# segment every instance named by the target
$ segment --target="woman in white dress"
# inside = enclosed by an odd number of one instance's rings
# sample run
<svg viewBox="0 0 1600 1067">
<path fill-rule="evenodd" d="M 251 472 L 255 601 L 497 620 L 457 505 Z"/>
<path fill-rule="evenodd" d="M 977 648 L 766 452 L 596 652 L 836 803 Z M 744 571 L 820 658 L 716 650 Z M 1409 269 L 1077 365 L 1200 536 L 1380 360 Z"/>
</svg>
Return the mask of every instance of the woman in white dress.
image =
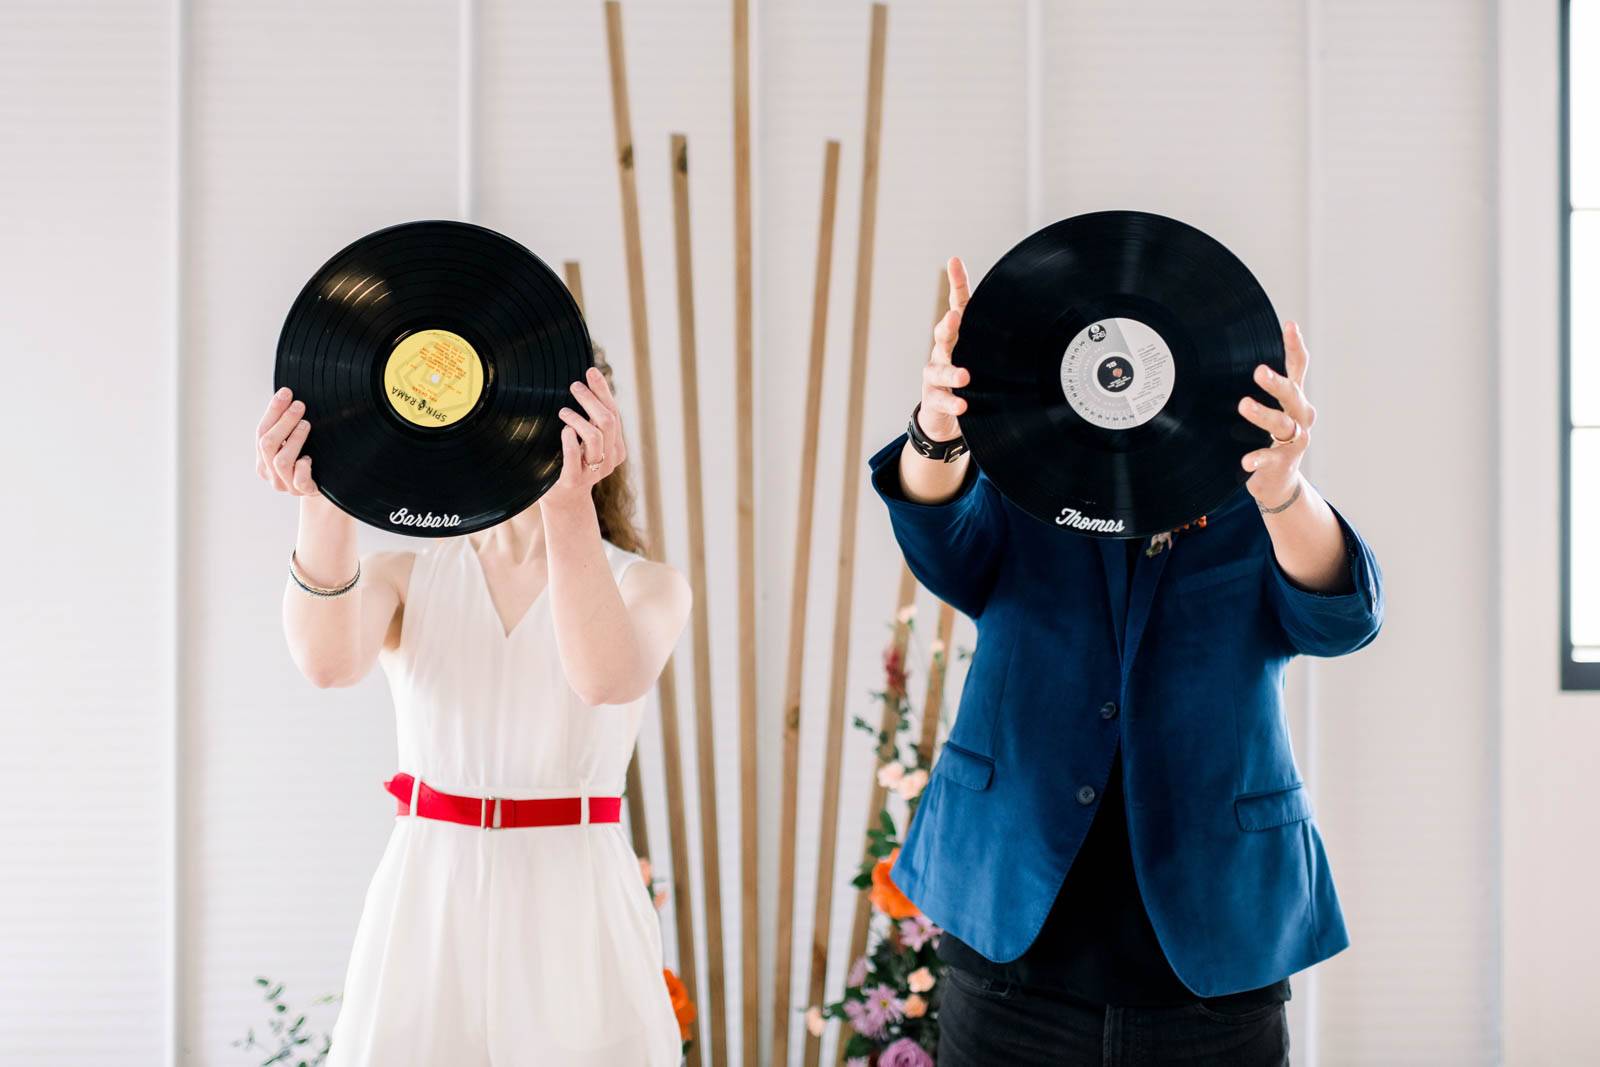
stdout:
<svg viewBox="0 0 1600 1067">
<path fill-rule="evenodd" d="M 485 531 L 357 557 L 356 522 L 319 494 L 305 446 L 313 413 L 284 390 L 273 397 L 257 433 L 258 473 L 275 488 L 299 498 L 299 529 L 282 611 L 289 649 L 305 677 L 320 687 L 352 685 L 379 663 L 388 677 L 397 713 L 399 772 L 386 784 L 399 814 L 364 903 L 334 1031 L 328 1067 L 474 1067 L 674 1067 L 681 1062 L 681 1038 L 663 975 L 659 924 L 620 818 L 621 794 L 644 703 L 687 619 L 691 594 L 680 572 L 641 557 L 622 465 L 627 455 L 620 417 L 606 376 L 595 369 L 571 388 L 575 406 L 562 410 L 563 467 L 558 482 L 533 507 Z"/>
</svg>

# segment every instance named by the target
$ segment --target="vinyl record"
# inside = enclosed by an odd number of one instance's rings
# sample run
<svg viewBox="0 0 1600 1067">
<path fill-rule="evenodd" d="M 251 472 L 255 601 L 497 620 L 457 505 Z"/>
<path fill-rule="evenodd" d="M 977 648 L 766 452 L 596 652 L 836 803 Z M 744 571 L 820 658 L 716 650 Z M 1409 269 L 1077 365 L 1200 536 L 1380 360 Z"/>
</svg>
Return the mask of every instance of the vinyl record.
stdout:
<svg viewBox="0 0 1600 1067">
<path fill-rule="evenodd" d="M 307 282 L 285 318 L 277 350 L 274 388 L 288 386 L 304 403 L 313 429 L 303 453 L 313 456 L 313 475 L 323 494 L 344 511 L 373 526 L 416 536 L 455 536 L 491 526 L 528 507 L 557 480 L 561 465 L 559 408 L 570 401 L 569 384 L 582 378 L 593 361 L 590 338 L 579 309 L 559 277 L 537 256 L 512 239 L 483 227 L 452 221 L 419 221 L 390 227 L 360 238 L 329 259 Z"/>
<path fill-rule="evenodd" d="M 1269 435 L 1241 418 L 1236 405 L 1247 394 L 1274 408 L 1278 405 L 1252 381 L 1257 363 L 1285 370 L 1281 329 L 1268 297 L 1243 263 L 1217 241 L 1183 222 L 1144 212 L 1112 211 L 1074 216 L 1034 233 L 1005 255 L 975 289 L 964 312 L 952 361 L 971 370 L 971 384 L 957 391 L 969 404 L 959 423 L 978 465 L 1003 494 L 1028 513 L 1064 530 L 1100 537 L 1141 538 L 1176 528 L 1217 508 L 1249 475 L 1240 465 L 1244 453 L 1268 445 Z"/>
</svg>

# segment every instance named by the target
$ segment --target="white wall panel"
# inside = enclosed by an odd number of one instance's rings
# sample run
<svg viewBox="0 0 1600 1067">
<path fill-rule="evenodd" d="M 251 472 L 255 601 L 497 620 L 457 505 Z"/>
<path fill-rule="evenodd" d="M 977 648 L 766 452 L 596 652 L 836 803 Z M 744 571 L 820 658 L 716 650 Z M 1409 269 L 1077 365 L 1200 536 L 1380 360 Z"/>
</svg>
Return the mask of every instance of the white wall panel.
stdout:
<svg viewBox="0 0 1600 1067">
<path fill-rule="evenodd" d="M 1354 944 L 1322 970 L 1319 1045 L 1323 1064 L 1486 1064 L 1496 1058 L 1496 984 L 1487 964 L 1496 954 L 1495 637 L 1482 621 L 1495 615 L 1494 391 L 1492 62 L 1488 3 L 1340 1 L 1315 5 L 1312 32 L 1321 83 L 1317 104 L 1319 219 L 1314 236 L 1317 322 L 1309 384 L 1319 407 L 1317 473 L 1323 487 L 1372 541 L 1386 572 L 1390 609 L 1385 631 L 1369 651 L 1317 671 L 1321 819 Z"/>
<path fill-rule="evenodd" d="M 166 1046 L 170 1008 L 170 806 L 176 501 L 173 296 L 174 24 L 169 4 L 40 1 L 0 6 L 0 37 L 8 57 L 0 69 L 0 138 L 8 162 L 0 173 L 0 331 L 7 358 L 7 514 L 0 540 L 6 575 L 0 620 L 0 777 L 5 797 L 0 814 L 0 1063 L 126 1063 L 130 1049 L 153 1062 Z"/>
</svg>

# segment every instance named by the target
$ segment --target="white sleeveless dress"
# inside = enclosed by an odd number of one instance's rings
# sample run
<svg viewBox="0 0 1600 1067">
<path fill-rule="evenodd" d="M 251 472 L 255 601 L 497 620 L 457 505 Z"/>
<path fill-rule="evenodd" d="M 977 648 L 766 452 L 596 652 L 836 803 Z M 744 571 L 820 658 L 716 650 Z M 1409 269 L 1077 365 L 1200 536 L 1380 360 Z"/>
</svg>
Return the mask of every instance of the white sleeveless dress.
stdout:
<svg viewBox="0 0 1600 1067">
<path fill-rule="evenodd" d="M 400 814 L 369 889 L 350 960 L 327 1067 L 676 1067 L 681 1061 L 679 1032 L 663 977 L 660 925 L 622 823 L 490 830 Z M 433 542 L 417 554 L 409 583 L 399 647 L 379 656 L 395 699 L 400 769 L 445 792 L 477 796 L 532 797 L 620 796 L 645 702 L 590 708 L 569 688 L 560 665 L 547 598 L 542 592 L 507 636 L 476 553 L 465 536 Z M 641 557 L 605 544 L 614 579 Z M 372 804 L 392 812 L 395 800 L 374 781 Z"/>
</svg>

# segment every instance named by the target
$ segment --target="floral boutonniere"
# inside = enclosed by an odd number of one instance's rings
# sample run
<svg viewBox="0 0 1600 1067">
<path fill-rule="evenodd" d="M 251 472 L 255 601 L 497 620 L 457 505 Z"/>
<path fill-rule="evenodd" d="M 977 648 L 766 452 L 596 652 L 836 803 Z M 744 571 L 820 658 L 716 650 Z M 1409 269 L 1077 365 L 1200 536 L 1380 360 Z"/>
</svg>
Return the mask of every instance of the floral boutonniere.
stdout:
<svg viewBox="0 0 1600 1067">
<path fill-rule="evenodd" d="M 1203 516 L 1172 530 L 1154 535 L 1145 550 L 1145 556 L 1152 558 L 1172 546 L 1176 534 L 1191 528 L 1197 529 L 1204 529 L 1207 524 L 1207 516 Z"/>
</svg>

